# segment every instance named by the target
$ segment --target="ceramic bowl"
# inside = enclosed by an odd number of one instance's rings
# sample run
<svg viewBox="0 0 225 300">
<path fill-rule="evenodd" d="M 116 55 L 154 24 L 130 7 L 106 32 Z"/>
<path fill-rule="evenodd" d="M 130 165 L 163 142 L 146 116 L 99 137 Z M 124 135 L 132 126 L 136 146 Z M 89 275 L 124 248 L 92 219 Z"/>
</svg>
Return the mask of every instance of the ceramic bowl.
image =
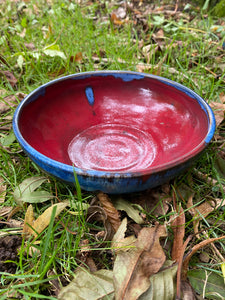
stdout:
<svg viewBox="0 0 225 300">
<path fill-rule="evenodd" d="M 141 73 L 126 71 L 101 71 L 75 74 L 54 80 L 41 86 L 29 94 L 19 105 L 14 115 L 13 128 L 17 139 L 21 146 L 30 158 L 43 170 L 59 179 L 69 183 L 74 183 L 74 173 L 76 173 L 81 188 L 90 191 L 100 190 L 107 193 L 124 193 L 140 191 L 157 186 L 176 176 L 190 165 L 206 147 L 212 138 L 215 130 L 215 119 L 212 111 L 206 102 L 192 90 L 180 84 L 162 77 Z"/>
</svg>

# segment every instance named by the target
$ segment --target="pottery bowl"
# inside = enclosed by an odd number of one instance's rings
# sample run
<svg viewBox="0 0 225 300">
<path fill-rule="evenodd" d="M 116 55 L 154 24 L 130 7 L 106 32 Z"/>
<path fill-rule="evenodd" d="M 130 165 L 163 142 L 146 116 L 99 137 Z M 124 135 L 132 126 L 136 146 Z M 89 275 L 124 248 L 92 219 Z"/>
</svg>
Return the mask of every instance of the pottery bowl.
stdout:
<svg viewBox="0 0 225 300">
<path fill-rule="evenodd" d="M 53 176 L 68 183 L 74 183 L 75 172 L 82 189 L 90 191 L 100 190 L 107 193 L 124 193 L 140 191 L 157 186 L 176 176 L 190 165 L 206 147 L 212 138 L 215 130 L 215 119 L 212 111 L 206 102 L 198 95 L 187 87 L 162 77 L 129 71 L 101 71 L 75 74 L 54 80 L 41 86 L 29 94 L 19 105 L 14 115 L 13 128 L 17 139 L 21 146 L 30 158 L 43 170 Z"/>
</svg>

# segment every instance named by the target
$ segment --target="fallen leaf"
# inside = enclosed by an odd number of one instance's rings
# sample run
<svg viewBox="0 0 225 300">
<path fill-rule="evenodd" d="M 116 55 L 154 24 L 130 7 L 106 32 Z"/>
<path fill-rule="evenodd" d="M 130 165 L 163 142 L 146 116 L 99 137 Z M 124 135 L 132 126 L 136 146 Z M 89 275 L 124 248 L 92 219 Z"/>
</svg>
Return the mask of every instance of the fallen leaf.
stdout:
<svg viewBox="0 0 225 300">
<path fill-rule="evenodd" d="M 65 54 L 61 51 L 55 50 L 47 49 L 43 51 L 44 54 L 51 57 L 60 57 L 65 60 L 66 60 L 66 58 Z"/>
<path fill-rule="evenodd" d="M 17 204 L 22 206 L 24 202 L 33 203 L 41 203 L 55 197 L 53 195 L 46 191 L 35 191 L 39 186 L 47 180 L 47 178 L 43 176 L 38 176 L 40 177 L 31 177 L 26 179 L 17 187 L 16 188 L 14 192 L 14 198 Z"/>
<path fill-rule="evenodd" d="M 117 231 L 113 237 L 111 244 L 111 246 L 113 250 L 117 255 L 119 251 L 127 251 L 133 247 L 135 247 L 135 243 L 137 239 L 136 240 L 135 236 L 129 236 L 125 238 L 125 233 L 127 229 L 127 218 L 124 218 L 121 223 Z"/>
<path fill-rule="evenodd" d="M 225 93 L 223 92 L 219 95 L 221 103 L 224 103 L 225 101 Z"/>
<path fill-rule="evenodd" d="M 171 227 L 173 231 L 174 235 L 172 251 L 171 256 L 173 261 L 179 262 L 182 256 L 182 250 L 185 233 L 185 215 L 182 207 L 180 206 L 177 212 L 171 218 L 173 219 L 171 223 Z"/>
<path fill-rule="evenodd" d="M 1 176 L 0 178 L 0 203 L 4 203 L 5 202 L 6 190 L 6 185 L 3 183 L 5 182 L 3 178 Z"/>
<path fill-rule="evenodd" d="M 124 218 L 121 223 L 114 236 L 112 240 L 112 242 L 116 241 L 120 241 L 124 239 L 125 237 L 125 233 L 127 229 L 127 218 Z"/>
<path fill-rule="evenodd" d="M 67 286 L 62 288 L 58 295 L 58 300 L 83 300 L 81 299 L 96 300 L 102 299 L 109 300 L 107 299 L 114 300 L 113 272 L 109 270 L 104 270 L 104 269 L 91 273 L 86 270 L 79 268 L 77 272 L 75 273 L 75 277 L 71 283 Z M 177 268 L 177 264 L 173 264 L 169 261 L 167 261 L 161 270 L 157 274 L 150 276 L 151 287 L 143 294 L 137 299 L 142 300 L 153 300 L 158 299 L 162 300 L 175 299 L 175 286 L 174 281 L 176 274 Z"/>
<path fill-rule="evenodd" d="M 202 219 L 202 217 L 206 218 L 208 215 L 216 209 L 225 205 L 225 200 L 223 199 L 217 198 L 213 199 L 208 197 L 204 202 L 196 206 L 193 203 L 193 198 L 191 197 L 190 196 L 187 202 L 187 208 L 189 212 L 193 218 L 193 223 L 194 233 L 199 237 L 198 233 L 199 229 L 199 224 Z"/>
<path fill-rule="evenodd" d="M 8 71 L 1 71 L 0 69 L 0 74 L 4 77 L 5 77 L 12 87 L 15 87 L 18 80 L 16 78 L 13 74 L 12 72 Z"/>
<path fill-rule="evenodd" d="M 18 102 L 15 95 L 8 95 L 4 97 L 3 98 L 0 94 L 1 98 L 0 107 L 0 113 L 2 114 L 6 112 L 12 108 L 16 107 L 18 104 Z"/>
<path fill-rule="evenodd" d="M 192 247 L 190 252 L 186 255 L 183 261 L 182 270 L 182 279 L 186 281 L 188 269 L 189 263 L 191 258 L 196 252 L 209 244 L 213 243 L 220 240 L 225 239 L 225 235 L 222 236 L 216 238 L 212 238 L 204 240 L 201 242 L 197 244 Z M 188 240 L 190 237 L 190 236 L 186 239 Z"/>
<path fill-rule="evenodd" d="M 36 238 L 50 223 L 52 215 L 54 209 L 56 209 L 55 213 L 55 217 L 56 217 L 69 205 L 69 201 L 67 201 L 63 202 L 57 203 L 51 206 L 47 209 L 35 220 L 34 221 L 33 210 L 32 205 L 29 206 L 26 213 L 24 223 L 23 230 L 23 234 L 28 236 L 32 235 Z"/>
<path fill-rule="evenodd" d="M 188 281 L 181 281 L 181 297 L 183 298 L 178 298 L 176 294 L 177 299 L 190 300 L 196 300 L 196 295 L 192 287 Z"/>
<path fill-rule="evenodd" d="M 10 207 L 6 206 L 4 206 L 0 208 L 0 215 L 1 217 L 6 216 L 11 212 L 12 208 L 10 205 Z"/>
<path fill-rule="evenodd" d="M 164 39 L 164 32 L 162 28 L 158 30 L 154 36 L 156 39 Z"/>
<path fill-rule="evenodd" d="M 217 127 L 221 124 L 224 119 L 225 108 L 225 104 L 224 103 L 216 102 L 211 101 L 209 104 L 210 106 L 213 110 L 215 117 L 216 121 L 216 125 Z"/>
<path fill-rule="evenodd" d="M 133 206 L 132 207 L 132 203 L 120 197 L 120 198 L 115 199 L 113 200 L 113 204 L 117 210 L 121 210 L 126 212 L 129 217 L 138 224 L 143 224 L 144 222 L 144 221 L 140 214 L 140 211 Z"/>
<path fill-rule="evenodd" d="M 26 94 L 21 92 L 18 92 L 17 91 L 16 96 L 20 102 L 22 100 L 28 95 Z"/>
<path fill-rule="evenodd" d="M 153 57 L 155 57 L 157 52 L 158 52 L 159 48 L 160 47 L 156 44 L 151 44 L 144 46 L 142 49 L 143 54 L 146 60 L 147 60 L 147 64 L 149 64 Z"/>
<path fill-rule="evenodd" d="M 192 270 L 188 271 L 188 278 L 194 290 L 199 294 L 205 298 L 203 299 L 225 299 L 225 294 L 224 281 L 222 277 L 220 275 L 213 272 L 210 272 L 204 269 L 195 269 L 197 270 Z"/>
<path fill-rule="evenodd" d="M 117 210 L 114 206 L 111 200 L 107 195 L 102 192 L 99 192 L 97 196 L 106 214 L 108 219 L 111 224 L 114 231 L 115 232 L 117 231 L 121 223 L 119 212 Z"/>
<path fill-rule="evenodd" d="M 29 237 L 32 233 L 33 235 L 33 228 L 32 230 L 34 220 L 34 216 L 33 209 L 32 205 L 30 204 L 27 209 L 26 213 L 25 214 L 23 230 L 23 235 L 27 236 Z"/>
<path fill-rule="evenodd" d="M 49 224 L 51 219 L 52 213 L 54 208 L 56 207 L 55 217 L 56 217 L 69 205 L 69 201 L 64 201 L 66 202 L 61 202 L 53 205 L 44 211 L 45 212 L 41 215 L 34 221 L 33 226 L 33 227 L 38 234 L 42 232 Z"/>
<path fill-rule="evenodd" d="M 70 56 L 70 61 L 72 62 L 76 62 L 81 63 L 83 59 L 83 57 L 82 52 L 79 52 L 74 55 L 76 56 Z"/>
<path fill-rule="evenodd" d="M 166 261 L 164 265 L 160 271 L 150 277 L 150 282 L 151 284 L 149 289 L 143 294 L 137 299 L 139 300 L 164 300 L 175 299 L 176 295 L 176 286 L 175 281 L 177 270 L 178 265 L 170 261 Z"/>
<path fill-rule="evenodd" d="M 124 21 L 119 19 L 115 13 L 113 13 L 111 14 L 111 18 L 110 18 L 112 23 L 115 25 L 123 25 L 124 23 Z"/>
<path fill-rule="evenodd" d="M 12 130 L 9 134 L 5 135 L 0 138 L 1 144 L 3 147 L 7 147 L 11 145 L 16 139 L 16 138 L 13 131 Z"/>
<path fill-rule="evenodd" d="M 7 226 L 10 228 L 22 228 L 24 224 L 24 223 L 25 222 L 14 219 L 11 218 L 11 219 L 7 221 Z"/>
<path fill-rule="evenodd" d="M 170 194 L 170 188 L 168 184 L 167 184 L 162 185 L 162 186 L 145 191 L 147 192 L 142 192 L 139 198 L 135 197 L 133 201 L 132 202 L 136 204 L 139 204 L 144 210 L 150 214 L 154 214 L 154 216 L 165 215 L 167 212 L 169 208 L 169 204 L 172 200 L 172 198 Z"/>
<path fill-rule="evenodd" d="M 59 277 L 57 273 L 54 269 L 47 271 L 47 278 L 49 279 L 48 281 L 51 286 L 51 295 L 52 293 L 57 297 L 60 291 L 62 285 Z"/>
<path fill-rule="evenodd" d="M 131 249 L 126 252 L 119 252 L 116 258 L 114 265 L 113 271 L 114 275 L 115 295 L 116 300 L 126 299 L 133 300 L 137 299 L 141 295 L 149 288 L 150 284 L 150 276 L 158 272 L 163 265 L 165 261 L 165 255 L 159 241 L 160 237 L 166 237 L 166 229 L 164 225 L 160 225 L 150 228 L 144 228 L 141 230 L 135 243 L 135 249 Z"/>
<path fill-rule="evenodd" d="M 85 240 L 81 240 L 79 244 L 79 248 L 78 252 L 76 256 L 76 259 L 79 261 L 79 265 L 89 269 L 90 272 L 94 272 L 98 270 L 94 261 L 91 256 L 92 252 L 92 248 L 88 239 L 83 239 Z"/>
<path fill-rule="evenodd" d="M 59 293 L 58 298 L 60 300 L 81 300 L 85 299 L 92 300 L 106 299 L 113 300 L 114 298 L 113 274 L 113 272 L 109 270 L 98 270 L 97 272 L 91 273 L 86 270 L 79 268 L 77 272 L 75 273 L 75 277 L 71 283 L 65 287 L 63 287 Z"/>
<path fill-rule="evenodd" d="M 95 205 L 93 205 L 89 207 L 87 213 L 87 217 L 86 221 L 87 223 L 98 222 L 102 222 L 104 226 L 104 230 L 105 229 L 102 236 L 100 237 L 101 241 L 102 242 L 95 246 L 99 246 L 106 241 L 111 240 L 115 232 L 109 220 L 108 219 L 107 215 L 102 207 Z M 96 235 L 97 240 L 99 240 L 99 234 L 98 236 Z"/>
<path fill-rule="evenodd" d="M 42 51 L 45 55 L 52 57 L 61 57 L 61 58 L 66 60 L 66 56 L 65 56 L 64 52 L 61 51 L 59 45 L 55 44 L 51 45 L 50 45 L 43 48 Z"/>
</svg>

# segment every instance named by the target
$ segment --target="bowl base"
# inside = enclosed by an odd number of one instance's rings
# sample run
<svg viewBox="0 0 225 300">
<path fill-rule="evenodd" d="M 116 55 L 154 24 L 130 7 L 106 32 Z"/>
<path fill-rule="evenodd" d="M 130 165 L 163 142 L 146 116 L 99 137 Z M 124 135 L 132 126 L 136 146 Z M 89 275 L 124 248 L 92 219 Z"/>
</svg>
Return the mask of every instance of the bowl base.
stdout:
<svg viewBox="0 0 225 300">
<path fill-rule="evenodd" d="M 149 133 L 147 134 L 139 129 L 125 125 L 117 124 L 100 124 L 88 128 L 74 137 L 68 147 L 68 152 L 70 159 L 74 166 L 83 169 L 89 169 L 107 171 L 109 172 L 138 171 L 144 170 L 152 164 L 157 154 L 157 146 L 152 137 Z"/>
</svg>

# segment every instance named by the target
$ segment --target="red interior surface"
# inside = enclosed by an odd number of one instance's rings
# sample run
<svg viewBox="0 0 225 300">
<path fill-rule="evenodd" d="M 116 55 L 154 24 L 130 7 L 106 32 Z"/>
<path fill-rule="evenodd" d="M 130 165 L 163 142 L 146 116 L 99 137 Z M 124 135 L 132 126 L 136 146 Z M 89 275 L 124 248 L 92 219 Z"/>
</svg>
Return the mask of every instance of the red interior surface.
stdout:
<svg viewBox="0 0 225 300">
<path fill-rule="evenodd" d="M 120 78 L 115 78 L 111 76 L 97 76 L 83 79 L 68 79 L 46 87 L 45 94 L 23 107 L 19 120 L 19 128 L 25 140 L 34 148 L 41 153 L 57 161 L 72 165 L 68 152 L 68 147 L 73 138 L 89 128 L 98 125 L 96 128 L 110 124 L 114 126 L 121 125 L 145 134 L 153 139 L 156 150 L 154 159 L 149 166 L 139 167 L 136 171 L 147 169 L 179 159 L 197 147 L 206 136 L 208 128 L 208 122 L 206 114 L 197 101 L 180 91 L 155 79 L 145 78 L 140 80 L 124 81 Z M 86 87 L 91 87 L 94 94 L 94 105 L 89 103 L 85 93 Z M 115 148 L 110 150 L 116 155 Z M 107 166 L 103 166 L 102 170 L 106 170 Z M 93 134 L 98 137 L 98 132 Z M 94 153 L 89 153 L 94 157 Z M 101 164 L 98 169 L 101 170 Z"/>
</svg>

